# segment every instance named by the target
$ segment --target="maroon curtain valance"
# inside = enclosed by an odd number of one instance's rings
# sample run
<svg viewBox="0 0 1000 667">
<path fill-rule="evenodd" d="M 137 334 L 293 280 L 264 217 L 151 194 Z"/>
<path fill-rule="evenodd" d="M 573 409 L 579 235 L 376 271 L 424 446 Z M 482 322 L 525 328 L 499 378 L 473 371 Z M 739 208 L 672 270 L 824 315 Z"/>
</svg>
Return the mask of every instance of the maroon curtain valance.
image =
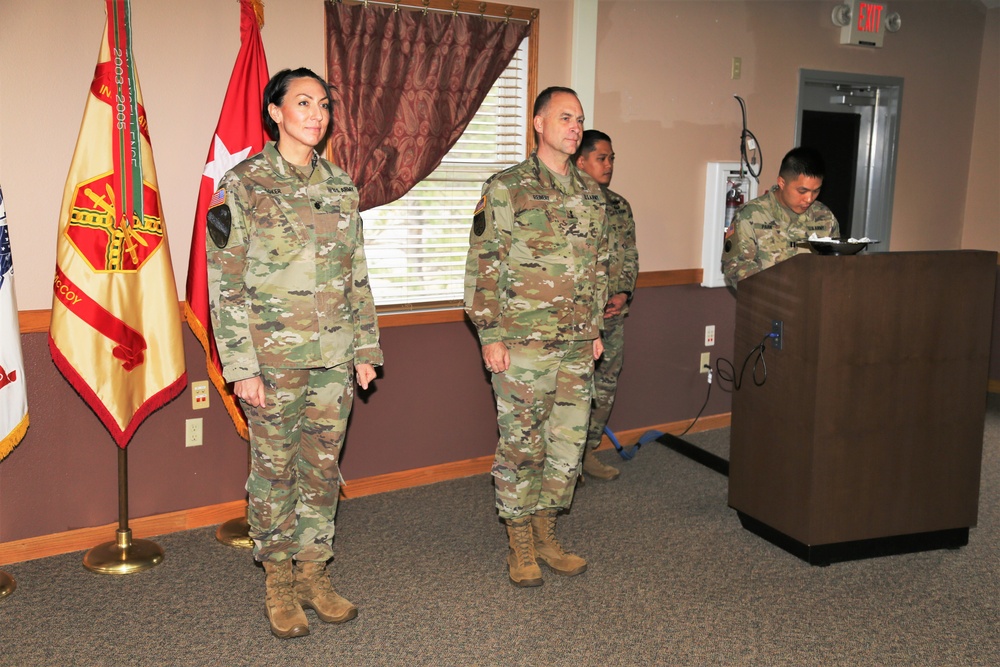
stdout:
<svg viewBox="0 0 1000 667">
<path fill-rule="evenodd" d="M 330 146 L 334 162 L 347 171 L 359 189 L 362 211 L 396 200 L 434 170 L 462 133 L 530 30 L 529 24 L 519 21 L 499 21 L 461 14 L 399 10 L 390 7 L 354 5 L 326 2 L 328 74 L 335 100 Z"/>
</svg>

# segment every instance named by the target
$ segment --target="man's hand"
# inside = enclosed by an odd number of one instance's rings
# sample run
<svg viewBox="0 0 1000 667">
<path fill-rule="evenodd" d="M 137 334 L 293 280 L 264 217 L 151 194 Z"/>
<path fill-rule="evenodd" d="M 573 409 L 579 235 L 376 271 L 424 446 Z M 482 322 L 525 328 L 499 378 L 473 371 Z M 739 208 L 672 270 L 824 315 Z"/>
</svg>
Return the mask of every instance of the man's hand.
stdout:
<svg viewBox="0 0 1000 667">
<path fill-rule="evenodd" d="M 260 375 L 234 382 L 233 387 L 233 394 L 253 407 L 266 408 L 265 401 L 264 384 Z"/>
<path fill-rule="evenodd" d="M 372 364 L 362 363 L 355 366 L 356 375 L 358 384 L 362 389 L 367 390 L 371 381 L 375 379 L 376 375 L 376 372 Z"/>
<path fill-rule="evenodd" d="M 604 318 L 607 319 L 616 315 L 620 315 L 628 299 L 628 294 L 623 292 L 614 295 L 608 299 L 604 311 Z"/>
<path fill-rule="evenodd" d="M 596 362 L 602 356 L 604 349 L 603 340 L 599 337 L 593 340 L 593 357 Z"/>
<path fill-rule="evenodd" d="M 510 359 L 508 350 L 503 342 L 497 342 L 482 346 L 482 356 L 487 370 L 493 373 L 498 373 L 506 371 L 510 366 Z"/>
</svg>

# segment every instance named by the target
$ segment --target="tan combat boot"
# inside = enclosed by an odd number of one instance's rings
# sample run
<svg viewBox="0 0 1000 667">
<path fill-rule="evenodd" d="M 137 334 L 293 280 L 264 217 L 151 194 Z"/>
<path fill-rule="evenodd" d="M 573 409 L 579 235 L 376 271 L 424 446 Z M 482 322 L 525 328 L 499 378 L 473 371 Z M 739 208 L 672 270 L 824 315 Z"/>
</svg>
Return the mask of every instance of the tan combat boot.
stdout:
<svg viewBox="0 0 1000 667">
<path fill-rule="evenodd" d="M 539 560 L 545 563 L 558 574 L 566 576 L 575 576 L 587 570 L 587 562 L 578 556 L 565 552 L 555 536 L 556 516 L 558 510 L 552 509 L 536 511 L 531 518 L 531 524 L 534 541 L 535 552 Z"/>
<path fill-rule="evenodd" d="M 266 603 L 265 612 L 270 624 L 272 633 L 278 638 L 291 638 L 309 635 L 308 621 L 302 608 L 295 598 L 293 587 L 293 565 L 291 559 L 282 561 L 262 561 L 266 574 Z"/>
<path fill-rule="evenodd" d="M 515 586 L 524 587 L 540 586 L 543 582 L 540 568 L 536 562 L 533 543 L 531 521 L 529 517 L 505 520 L 509 541 L 509 552 L 507 558 L 510 580 Z"/>
<path fill-rule="evenodd" d="M 326 570 L 326 564 L 322 562 L 302 562 L 296 563 L 294 575 L 294 588 L 297 600 L 303 607 L 313 609 L 321 620 L 330 623 L 342 623 L 354 619 L 358 612 L 356 606 L 336 593 L 333 588 Z"/>
<path fill-rule="evenodd" d="M 613 480 L 620 475 L 620 471 L 612 466 L 602 463 L 596 456 L 593 449 L 587 446 L 584 453 L 583 460 L 583 472 L 592 477 L 608 481 Z"/>
</svg>

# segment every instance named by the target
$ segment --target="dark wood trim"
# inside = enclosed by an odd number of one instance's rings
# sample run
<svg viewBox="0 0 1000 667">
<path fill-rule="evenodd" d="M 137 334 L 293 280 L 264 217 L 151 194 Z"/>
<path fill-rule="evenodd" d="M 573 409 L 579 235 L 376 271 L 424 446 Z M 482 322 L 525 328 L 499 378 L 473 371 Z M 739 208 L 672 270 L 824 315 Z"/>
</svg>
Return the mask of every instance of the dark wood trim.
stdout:
<svg viewBox="0 0 1000 667">
<path fill-rule="evenodd" d="M 699 268 L 697 269 L 665 270 L 665 271 L 642 272 L 638 275 L 636 283 L 637 288 L 670 286 L 696 284 L 697 285 L 701 283 L 703 279 L 703 270 Z"/>
<path fill-rule="evenodd" d="M 478 0 L 458 0 L 457 5 L 450 0 L 385 0 L 371 0 L 371 5 L 392 6 L 413 10 L 434 10 L 440 12 L 456 12 L 472 15 L 480 15 L 487 19 L 506 20 L 508 10 L 510 18 L 525 21 L 533 21 L 540 11 L 534 8 L 500 3 L 482 2 Z M 345 4 L 363 4 L 365 0 L 346 0 Z"/>
<path fill-rule="evenodd" d="M 399 312 L 392 307 L 388 307 L 385 311 L 379 311 L 379 326 L 383 328 L 429 324 L 464 322 L 465 316 L 461 307 L 449 307 L 420 311 Z M 700 284 L 702 277 L 702 269 L 683 269 L 640 273 L 637 280 L 637 288 Z M 19 325 L 21 334 L 34 333 L 48 333 L 51 319 L 51 310 L 19 310 Z M 180 302 L 181 319 L 184 320 L 184 302 Z"/>
<path fill-rule="evenodd" d="M 30 333 L 48 333 L 51 320 L 51 309 L 44 310 L 26 310 L 18 312 L 19 324 L 21 334 Z"/>
</svg>

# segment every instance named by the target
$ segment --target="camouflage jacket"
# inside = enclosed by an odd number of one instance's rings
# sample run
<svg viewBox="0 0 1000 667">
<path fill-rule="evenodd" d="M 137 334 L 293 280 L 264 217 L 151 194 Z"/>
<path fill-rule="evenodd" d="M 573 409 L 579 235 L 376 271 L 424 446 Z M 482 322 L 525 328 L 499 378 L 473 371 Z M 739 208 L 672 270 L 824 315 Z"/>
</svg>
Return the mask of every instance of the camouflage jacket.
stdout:
<svg viewBox="0 0 1000 667">
<path fill-rule="evenodd" d="M 345 171 L 314 155 L 314 168 L 308 181 L 284 160 L 272 142 L 224 175 L 213 205 L 228 206 L 233 226 L 226 246 L 219 249 L 211 239 L 207 240 L 209 293 L 213 327 L 225 378 L 230 382 L 258 375 L 260 367 L 285 368 L 332 367 L 346 362 L 382 364 L 377 318 L 368 280 L 357 189 Z"/>
<path fill-rule="evenodd" d="M 778 186 L 773 186 L 767 193 L 752 200 L 738 209 L 725 233 L 724 248 L 722 258 L 722 270 L 729 284 L 735 286 L 737 282 L 788 259 L 796 254 L 810 251 L 795 244 L 804 242 L 813 233 L 820 237 L 839 237 L 839 226 L 831 210 L 820 201 L 815 201 L 805 213 L 797 215 L 782 206 L 775 195 Z"/>
<path fill-rule="evenodd" d="M 609 282 L 608 293 L 609 297 L 621 293 L 628 293 L 630 298 L 635 289 L 638 272 L 638 254 L 636 244 L 635 224 L 630 204 L 625 198 L 611 190 L 604 188 L 604 194 L 607 202 L 609 249 L 610 256 L 609 267 Z M 622 308 L 622 315 L 628 312 L 628 303 Z"/>
<path fill-rule="evenodd" d="M 599 337 L 607 295 L 608 240 L 605 201 L 597 182 L 571 165 L 568 186 L 561 184 L 534 154 L 528 160 L 495 175 L 483 185 L 483 196 L 475 212 L 465 276 L 465 311 L 477 329 L 482 345 L 508 340 L 592 340 Z"/>
</svg>

